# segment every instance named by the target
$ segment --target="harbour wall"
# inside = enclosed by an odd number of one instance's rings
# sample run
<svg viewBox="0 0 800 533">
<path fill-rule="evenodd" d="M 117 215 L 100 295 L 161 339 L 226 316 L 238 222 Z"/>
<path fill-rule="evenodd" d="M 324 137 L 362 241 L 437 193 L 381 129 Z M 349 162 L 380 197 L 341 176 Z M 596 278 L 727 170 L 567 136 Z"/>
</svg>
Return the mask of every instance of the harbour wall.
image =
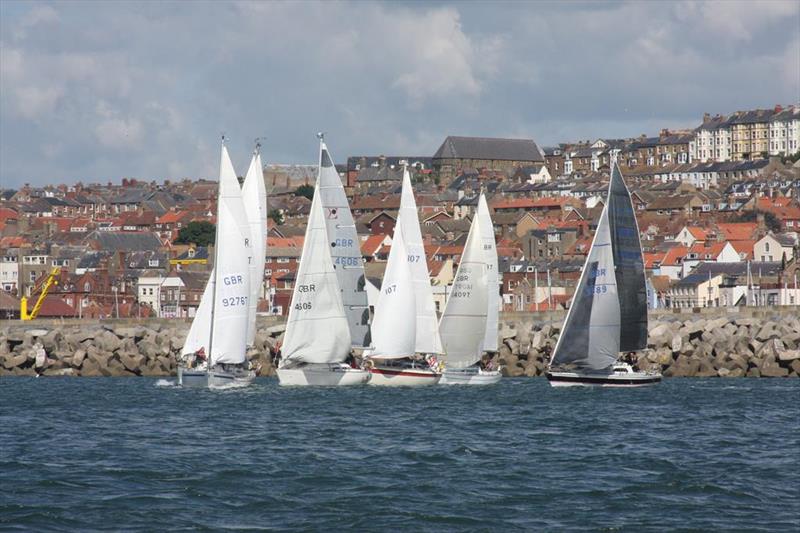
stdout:
<svg viewBox="0 0 800 533">
<path fill-rule="evenodd" d="M 800 373 L 800 306 L 748 308 L 710 308 L 650 311 L 648 349 L 638 354 L 638 367 L 660 371 L 667 377 L 797 377 Z M 91 376 L 169 376 L 175 374 L 178 356 L 189 329 L 189 322 L 171 319 L 67 320 L 37 320 L 32 322 L 0 321 L 0 375 Z M 533 313 L 503 313 L 500 318 L 499 349 L 492 359 L 507 376 L 541 376 L 557 340 L 564 317 L 563 311 Z M 285 328 L 281 317 L 259 317 L 255 346 L 248 351 L 248 358 L 257 366 L 260 375 L 274 375 L 271 356 Z"/>
</svg>

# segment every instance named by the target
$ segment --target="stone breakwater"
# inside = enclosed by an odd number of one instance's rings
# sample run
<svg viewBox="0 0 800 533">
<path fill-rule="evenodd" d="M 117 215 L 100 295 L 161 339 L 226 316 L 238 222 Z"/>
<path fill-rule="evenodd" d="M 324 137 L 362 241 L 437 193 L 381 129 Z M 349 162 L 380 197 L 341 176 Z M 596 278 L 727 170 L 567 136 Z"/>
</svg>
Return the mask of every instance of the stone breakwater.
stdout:
<svg viewBox="0 0 800 533">
<path fill-rule="evenodd" d="M 660 313 L 649 320 L 648 349 L 637 354 L 637 366 L 644 370 L 658 370 L 666 377 L 798 377 L 800 373 L 800 320 L 795 309 L 758 317 L 721 312 L 714 316 L 704 316 L 685 314 Z M 502 365 L 505 376 L 539 376 L 543 374 L 560 333 L 561 321 L 539 322 L 534 318 L 520 318 L 510 321 L 502 321 L 499 333 L 501 344 L 493 362 Z"/>
<path fill-rule="evenodd" d="M 0 327 L 0 375 L 91 376 L 168 376 L 175 375 L 182 346 L 188 333 L 189 324 L 181 321 L 155 321 L 138 324 L 101 324 L 93 322 L 46 326 L 15 323 Z M 254 345 L 246 355 L 263 376 L 272 375 L 271 352 L 284 329 L 283 324 L 258 328 Z"/>
<path fill-rule="evenodd" d="M 644 369 L 660 370 L 666 377 L 692 376 L 705 377 L 779 377 L 800 375 L 800 314 L 796 307 L 755 313 L 712 310 L 708 313 L 682 314 L 665 312 L 653 313 L 650 318 L 648 350 L 639 353 L 638 366 Z M 150 320 L 141 322 L 120 321 L 98 322 L 82 321 L 54 322 L 39 321 L 31 323 L 5 322 L 0 326 L 0 375 L 91 376 L 169 376 L 175 374 L 179 355 L 190 325 L 183 321 Z M 493 358 L 496 365 L 501 365 L 505 376 L 542 376 L 559 334 L 564 313 L 512 314 L 502 314 L 499 333 L 500 348 Z M 247 354 L 262 376 L 274 375 L 271 354 L 284 332 L 284 325 L 270 319 L 259 324 L 254 347 Z"/>
</svg>

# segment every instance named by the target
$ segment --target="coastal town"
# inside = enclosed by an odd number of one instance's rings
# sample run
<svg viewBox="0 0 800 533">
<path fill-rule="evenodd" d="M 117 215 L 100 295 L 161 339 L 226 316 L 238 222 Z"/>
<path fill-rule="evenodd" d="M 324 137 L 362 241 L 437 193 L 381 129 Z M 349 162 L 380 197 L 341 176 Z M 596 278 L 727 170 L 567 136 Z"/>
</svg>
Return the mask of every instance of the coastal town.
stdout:
<svg viewBox="0 0 800 533">
<path fill-rule="evenodd" d="M 800 246 L 800 107 L 776 105 L 772 108 L 738 111 L 725 115 L 703 115 L 696 127 L 625 139 L 601 138 L 541 147 L 535 139 L 446 136 L 432 154 L 350 155 L 337 168 L 346 189 L 357 226 L 369 292 L 378 290 L 386 265 L 400 201 L 400 185 L 405 165 L 411 172 L 437 311 L 444 309 L 481 191 L 487 198 L 496 234 L 503 312 L 542 312 L 568 308 L 605 201 L 612 160 L 618 161 L 635 205 L 647 276 L 648 305 L 651 309 L 799 305 L 797 258 Z M 186 319 L 194 317 L 212 267 L 217 181 L 208 179 L 149 180 L 111 177 L 107 184 L 82 183 L 74 183 L 0 190 L 0 315 L 3 319 L 152 317 Z M 267 163 L 262 170 L 268 196 L 269 222 L 265 273 L 258 310 L 261 315 L 287 315 L 318 168 L 310 165 Z M 335 139 L 331 139 L 332 153 L 337 156 Z M 268 146 L 262 155 L 269 161 Z"/>
</svg>

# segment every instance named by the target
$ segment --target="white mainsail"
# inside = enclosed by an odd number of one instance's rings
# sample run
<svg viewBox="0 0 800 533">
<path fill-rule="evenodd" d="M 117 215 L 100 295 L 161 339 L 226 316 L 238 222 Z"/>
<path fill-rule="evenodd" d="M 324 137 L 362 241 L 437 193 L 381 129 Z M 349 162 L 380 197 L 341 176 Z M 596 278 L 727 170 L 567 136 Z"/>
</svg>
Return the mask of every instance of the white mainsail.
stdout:
<svg viewBox="0 0 800 533">
<path fill-rule="evenodd" d="M 353 346 L 358 347 L 370 346 L 370 316 L 366 288 L 366 281 L 359 240 L 352 215 L 341 179 L 334 165 L 328 149 L 324 141 L 320 138 L 320 162 L 317 186 L 324 215 L 324 220 L 327 230 L 327 240 L 342 296 L 342 300 L 350 331 Z"/>
<path fill-rule="evenodd" d="M 473 219 L 467 240 L 439 326 L 447 366 L 451 368 L 466 368 L 480 360 L 486 330 L 488 290 L 488 282 L 486 258 L 483 247 L 480 217 L 476 215 Z"/>
<path fill-rule="evenodd" d="M 244 210 L 241 189 L 226 148 L 223 144 L 221 161 L 215 249 L 215 265 L 212 279 L 213 294 L 209 361 L 210 366 L 221 363 L 240 364 L 245 362 L 246 336 L 248 325 L 248 305 L 250 294 L 250 273 L 249 269 L 252 251 L 248 224 Z"/>
<path fill-rule="evenodd" d="M 408 255 L 400 225 L 395 225 L 393 240 L 372 323 L 372 333 L 373 349 L 367 354 L 371 357 L 387 359 L 414 356 L 416 343 L 416 322 L 413 318 L 416 312 L 414 286 L 408 261 Z"/>
<path fill-rule="evenodd" d="M 267 200 L 259 149 L 255 149 L 242 189 L 245 210 L 250 230 L 253 260 L 250 265 L 251 281 L 248 316 L 247 346 L 253 345 L 256 329 L 256 316 L 258 302 L 261 296 L 265 266 L 267 214 Z"/>
<path fill-rule="evenodd" d="M 351 338 L 338 281 L 331 256 L 318 182 L 312 202 L 300 263 L 297 274 L 284 337 L 282 367 L 289 363 L 334 363 L 344 361 L 351 350 Z"/>
<path fill-rule="evenodd" d="M 480 223 L 481 237 L 487 268 L 487 282 L 488 292 L 486 329 L 482 347 L 483 351 L 494 352 L 498 350 L 498 326 L 500 301 L 498 279 L 498 258 L 493 223 L 484 194 L 481 193 L 478 201 L 477 216 Z"/>
<path fill-rule="evenodd" d="M 594 370 L 600 370 L 610 367 L 617 359 L 619 353 L 621 318 L 609 222 L 608 205 L 607 203 L 600 218 L 593 242 L 567 315 L 550 362 L 550 367 L 571 364 Z"/>
<path fill-rule="evenodd" d="M 415 352 L 442 354 L 442 344 L 438 329 L 438 322 L 432 292 L 426 256 L 420 228 L 416 203 L 411 185 L 409 172 L 406 167 L 403 174 L 401 200 L 397 223 L 401 227 L 407 251 L 414 287 L 416 307 L 416 335 Z"/>
</svg>

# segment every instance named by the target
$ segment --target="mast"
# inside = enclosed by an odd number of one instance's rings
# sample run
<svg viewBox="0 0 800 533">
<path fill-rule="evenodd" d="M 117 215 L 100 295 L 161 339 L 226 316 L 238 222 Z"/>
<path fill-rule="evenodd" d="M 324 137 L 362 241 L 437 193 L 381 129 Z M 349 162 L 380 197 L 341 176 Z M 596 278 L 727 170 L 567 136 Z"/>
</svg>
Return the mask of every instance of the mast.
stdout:
<svg viewBox="0 0 800 533">
<path fill-rule="evenodd" d="M 215 313 L 216 299 L 217 276 L 219 261 L 219 232 L 221 192 L 221 175 L 220 177 L 220 184 L 218 187 L 217 210 L 217 218 L 215 226 L 214 257 L 214 266 L 212 269 L 212 277 L 211 281 L 212 289 L 212 299 L 211 304 L 209 346 L 207 358 L 207 371 L 210 372 L 212 365 L 212 354 L 215 325 L 215 321 L 214 317 Z M 225 137 L 223 133 L 221 142 L 223 151 L 225 147 Z"/>
</svg>

